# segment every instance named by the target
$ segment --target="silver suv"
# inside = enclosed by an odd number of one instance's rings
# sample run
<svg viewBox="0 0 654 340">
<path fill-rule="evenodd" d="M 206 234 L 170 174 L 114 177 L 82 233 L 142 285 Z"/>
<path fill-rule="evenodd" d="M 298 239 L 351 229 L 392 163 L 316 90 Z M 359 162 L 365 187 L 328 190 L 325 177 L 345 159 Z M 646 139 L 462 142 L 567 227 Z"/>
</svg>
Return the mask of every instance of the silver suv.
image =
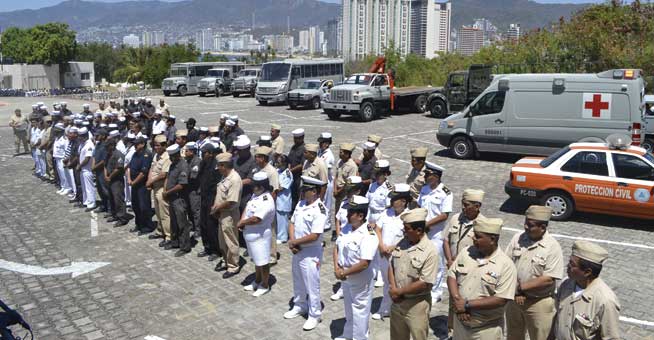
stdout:
<svg viewBox="0 0 654 340">
<path fill-rule="evenodd" d="M 233 80 L 232 85 L 232 93 L 233 97 L 238 97 L 242 94 L 248 94 L 252 97 L 255 97 L 255 93 L 257 84 L 261 74 L 261 69 L 246 69 L 239 71 L 237 78 Z"/>
<path fill-rule="evenodd" d="M 214 68 L 207 71 L 207 77 L 201 79 L 197 84 L 199 97 L 203 97 L 210 93 L 215 95 L 217 97 L 221 96 L 226 93 L 231 93 L 232 80 L 229 69 L 221 68 Z"/>
<path fill-rule="evenodd" d="M 313 79 L 304 81 L 302 85 L 298 88 L 289 92 L 287 100 L 290 108 L 295 109 L 300 106 L 316 109 L 321 108 L 321 98 L 327 91 L 333 87 L 333 80 L 325 80 Z"/>
</svg>

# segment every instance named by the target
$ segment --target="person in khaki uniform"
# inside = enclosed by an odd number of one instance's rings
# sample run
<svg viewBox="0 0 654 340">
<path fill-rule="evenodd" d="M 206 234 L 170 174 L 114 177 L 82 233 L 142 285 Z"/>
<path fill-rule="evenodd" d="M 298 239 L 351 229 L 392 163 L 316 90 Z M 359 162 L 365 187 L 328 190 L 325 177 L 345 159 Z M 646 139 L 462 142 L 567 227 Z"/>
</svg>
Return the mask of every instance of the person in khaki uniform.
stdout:
<svg viewBox="0 0 654 340">
<path fill-rule="evenodd" d="M 555 304 L 556 314 L 553 327 L 548 339 L 555 340 L 581 340 L 622 339 L 619 324 L 620 305 L 618 299 L 613 291 L 599 276 L 604 263 L 608 257 L 608 252 L 600 246 L 588 241 L 579 240 L 574 242 L 567 268 L 568 277 L 560 286 L 557 293 Z"/>
<path fill-rule="evenodd" d="M 404 238 L 395 248 L 391 254 L 390 265 L 388 272 L 390 286 L 389 294 L 393 302 L 391 306 L 390 331 L 390 339 L 397 340 L 424 340 L 428 338 L 429 332 L 429 316 L 431 308 L 431 287 L 434 283 L 439 264 L 438 252 L 427 236 L 425 230 L 426 209 L 418 208 L 406 212 L 401 215 L 401 219 L 404 225 Z"/>
<path fill-rule="evenodd" d="M 454 309 L 457 314 L 454 320 L 453 335 L 453 340 L 495 340 L 503 338 L 504 312 L 504 307 L 507 301 L 514 299 L 517 281 L 517 275 L 515 267 L 509 257 L 498 247 L 500 234 L 503 223 L 502 219 L 496 218 L 478 218 L 474 224 L 474 242 L 473 246 L 461 250 L 448 272 L 448 289 L 453 301 Z"/>
<path fill-rule="evenodd" d="M 429 150 L 425 147 L 419 147 L 410 150 L 411 158 L 411 165 L 412 167 L 410 173 L 406 177 L 406 184 L 410 184 L 410 191 L 412 199 L 412 207 L 416 207 L 418 198 L 421 190 L 425 183 L 425 173 L 424 171 L 426 158 Z"/>
<path fill-rule="evenodd" d="M 233 169 L 232 157 L 232 153 L 220 153 L 216 158 L 218 165 L 218 170 L 223 177 L 222 181 L 217 186 L 217 191 L 214 204 L 211 210 L 211 215 L 215 216 L 219 221 L 219 243 L 221 252 L 223 256 L 223 266 L 220 262 L 214 270 L 221 271 L 227 269 L 222 278 L 229 278 L 235 275 L 240 271 L 239 260 L 239 254 L 238 231 L 236 225 L 240 219 L 239 209 L 242 186 L 241 178 L 237 172 Z"/>
<path fill-rule="evenodd" d="M 16 109 L 13 116 L 10 118 L 9 125 L 12 129 L 14 134 L 15 140 L 14 142 L 15 146 L 15 154 L 19 154 L 20 146 L 22 143 L 25 154 L 30 151 L 29 145 L 28 134 L 29 121 L 26 116 L 23 116 L 20 109 Z"/>
<path fill-rule="evenodd" d="M 154 139 L 153 148 L 155 153 L 146 184 L 146 187 L 151 190 L 152 200 L 154 202 L 155 212 L 158 222 L 155 234 L 148 237 L 151 239 L 163 238 L 159 245 L 163 247 L 171 241 L 171 226 L 168 201 L 163 198 L 164 188 L 164 184 L 171 164 L 169 156 L 166 151 L 167 145 L 167 141 L 165 135 L 157 135 Z"/>
<path fill-rule="evenodd" d="M 312 177 L 326 183 L 328 182 L 328 171 L 326 166 L 323 160 L 316 156 L 319 148 L 318 144 L 306 144 L 304 154 L 305 160 L 303 165 L 302 176 Z M 324 196 L 326 192 L 326 186 L 322 186 L 319 194 L 320 198 L 324 201 Z"/>
<path fill-rule="evenodd" d="M 272 155 L 275 157 L 284 153 L 284 147 L 285 145 L 283 137 L 280 136 L 281 126 L 278 124 L 271 124 L 271 128 L 270 132 L 272 147 L 271 147 L 274 154 Z"/>
<path fill-rule="evenodd" d="M 358 172 L 358 166 L 351 157 L 353 151 L 355 147 L 355 145 L 351 143 L 340 143 L 339 160 L 336 166 L 334 177 L 334 190 L 333 192 L 335 200 L 335 207 L 337 211 L 340 207 L 342 201 L 346 195 L 344 188 L 345 188 L 347 178 L 351 176 L 356 176 Z M 336 236 L 335 232 L 332 236 Z"/>
<path fill-rule="evenodd" d="M 444 237 L 443 246 L 443 253 L 446 261 L 447 269 L 452 265 L 458 254 L 458 249 L 464 249 L 473 245 L 473 239 L 474 233 L 472 229 L 475 220 L 479 217 L 483 217 L 480 211 L 484 195 L 484 191 L 475 189 L 465 189 L 462 196 L 462 211 L 451 216 L 447 222 L 443 232 Z M 451 331 L 453 327 L 454 309 L 452 299 L 449 299 L 448 324 L 448 330 Z"/>
<path fill-rule="evenodd" d="M 525 232 L 514 236 L 507 247 L 505 253 L 513 259 L 517 272 L 517 287 L 514 301 L 509 301 L 506 306 L 507 334 L 507 340 L 525 340 L 525 332 L 529 332 L 529 340 L 546 340 L 549 335 L 555 313 L 554 306 L 554 294 L 557 280 L 563 279 L 563 257 L 560 245 L 547 231 L 548 222 L 552 213 L 551 207 L 533 205 L 527 209 L 524 226 Z"/>
</svg>

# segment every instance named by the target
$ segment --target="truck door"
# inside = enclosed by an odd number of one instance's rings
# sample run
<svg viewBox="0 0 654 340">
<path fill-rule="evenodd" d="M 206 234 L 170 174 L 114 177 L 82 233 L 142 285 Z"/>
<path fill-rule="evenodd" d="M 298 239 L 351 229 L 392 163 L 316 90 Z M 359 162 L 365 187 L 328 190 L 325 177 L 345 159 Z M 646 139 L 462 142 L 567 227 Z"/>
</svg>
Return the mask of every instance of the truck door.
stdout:
<svg viewBox="0 0 654 340">
<path fill-rule="evenodd" d="M 497 152 L 504 151 L 506 143 L 508 128 L 508 124 L 505 109 L 505 100 L 507 95 L 507 91 L 492 91 L 486 93 L 469 107 L 468 131 L 468 135 L 471 136 L 479 151 L 490 151 Z"/>
<path fill-rule="evenodd" d="M 475 99 L 490 85 L 492 78 L 491 74 L 492 70 L 491 66 L 485 65 L 471 65 L 468 72 L 467 77 L 465 93 L 465 97 L 466 97 L 464 106 L 469 105 Z"/>
<path fill-rule="evenodd" d="M 376 101 L 376 106 L 382 108 L 389 108 L 390 96 L 391 91 L 387 76 L 381 74 L 376 76 L 376 77 L 373 81 L 373 86 L 377 94 L 375 101 Z"/>
<path fill-rule="evenodd" d="M 465 107 L 466 101 L 465 88 L 466 76 L 465 72 L 457 72 L 449 74 L 446 86 L 446 95 L 448 102 L 448 112 L 453 112 L 462 111 Z"/>
</svg>

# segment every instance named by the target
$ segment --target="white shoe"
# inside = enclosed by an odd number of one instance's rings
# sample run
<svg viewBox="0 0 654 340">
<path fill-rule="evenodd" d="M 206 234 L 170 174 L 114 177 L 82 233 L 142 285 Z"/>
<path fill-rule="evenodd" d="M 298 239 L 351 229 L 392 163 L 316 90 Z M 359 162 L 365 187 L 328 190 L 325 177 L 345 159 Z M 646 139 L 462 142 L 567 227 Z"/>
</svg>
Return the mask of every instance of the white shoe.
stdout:
<svg viewBox="0 0 654 340">
<path fill-rule="evenodd" d="M 65 190 L 62 188 L 57 191 L 55 192 L 58 194 L 60 194 Z"/>
<path fill-rule="evenodd" d="M 377 288 L 383 287 L 384 285 L 384 284 L 383 280 L 376 280 L 374 286 Z"/>
<path fill-rule="evenodd" d="M 383 320 L 383 318 L 391 316 L 389 314 L 383 313 L 375 313 L 370 317 L 374 320 Z"/>
<path fill-rule="evenodd" d="M 252 293 L 253 298 L 254 297 L 258 297 L 263 295 L 269 292 L 270 290 L 270 288 L 258 287 L 254 293 Z"/>
<path fill-rule="evenodd" d="M 352 340 L 344 337 L 338 337 L 333 339 L 334 340 Z"/>
<path fill-rule="evenodd" d="M 337 292 L 330 296 L 330 299 L 333 301 L 337 301 L 343 298 L 343 294 L 342 289 L 339 289 Z"/>
<path fill-rule="evenodd" d="M 309 317 L 306 321 L 303 326 L 303 330 L 308 331 L 313 330 L 321 321 L 321 319 L 319 318 L 315 318 Z"/>
<path fill-rule="evenodd" d="M 281 245 L 283 242 L 280 240 L 276 240 L 276 244 L 279 245 Z"/>
<path fill-rule="evenodd" d="M 295 306 L 290 310 L 288 311 L 282 316 L 286 319 L 291 319 L 307 313 L 307 312 L 302 310 L 300 307 Z"/>
<path fill-rule="evenodd" d="M 257 289 L 258 287 L 258 285 L 254 280 L 251 284 L 244 286 L 243 290 L 246 291 L 253 291 Z"/>
<path fill-rule="evenodd" d="M 70 193 L 66 196 L 71 199 L 75 198 L 76 195 L 74 193 Z"/>
</svg>

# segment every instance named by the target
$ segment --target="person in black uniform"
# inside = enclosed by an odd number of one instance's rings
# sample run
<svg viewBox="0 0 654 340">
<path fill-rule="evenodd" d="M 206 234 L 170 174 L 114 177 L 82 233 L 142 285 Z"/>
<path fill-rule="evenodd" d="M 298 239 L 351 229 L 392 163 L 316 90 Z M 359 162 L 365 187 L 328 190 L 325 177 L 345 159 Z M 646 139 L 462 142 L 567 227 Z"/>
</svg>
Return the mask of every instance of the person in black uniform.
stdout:
<svg viewBox="0 0 654 340">
<path fill-rule="evenodd" d="M 374 166 L 377 160 L 374 154 L 376 146 L 373 142 L 365 142 L 362 147 L 363 147 L 363 158 L 358 168 L 359 175 L 362 179 L 363 188 L 362 192 L 367 192 L 370 185 L 373 181 L 373 172 Z"/>
<path fill-rule="evenodd" d="M 195 128 L 196 124 L 196 120 L 194 118 L 190 118 L 184 122 L 188 131 L 187 134 L 187 138 L 188 142 L 195 142 L 198 140 L 199 134 L 199 130 Z"/>
<path fill-rule="evenodd" d="M 104 169 L 107 158 L 106 144 L 107 130 L 100 128 L 95 134 L 96 143 L 93 155 L 92 170 L 96 178 L 96 188 L 101 200 L 100 209 L 96 212 L 108 212 L 110 207 L 109 200 L 109 187 L 107 182 L 104 177 Z"/>
<path fill-rule="evenodd" d="M 171 249 L 180 248 L 175 254 L 175 257 L 183 256 L 191 251 L 190 229 L 191 225 L 187 217 L 186 204 L 184 193 L 185 188 L 188 184 L 188 165 L 186 161 L 181 159 L 180 148 L 178 144 L 173 144 L 166 149 L 169 155 L 171 163 L 165 185 L 165 191 L 163 196 L 169 203 L 172 237 L 173 241 L 164 247 L 164 249 Z"/>
<path fill-rule="evenodd" d="M 200 150 L 202 154 L 202 160 L 200 164 L 200 170 L 198 174 L 198 181 L 200 189 L 201 202 L 200 217 L 200 232 L 204 250 L 198 253 L 198 257 L 208 257 L 208 261 L 213 261 L 219 258 L 218 233 L 218 221 L 209 213 L 214 202 L 215 198 L 217 185 L 220 181 L 222 177 L 216 169 L 217 163 L 214 157 L 223 151 L 212 143 L 205 143 Z"/>
<path fill-rule="evenodd" d="M 300 189 L 300 184 L 303 164 L 305 159 L 304 156 L 305 151 L 304 136 L 304 129 L 300 128 L 292 131 L 294 143 L 290 150 L 288 155 L 289 167 L 293 175 L 293 181 L 291 186 L 292 204 L 292 210 L 294 211 L 299 199 Z"/>
<path fill-rule="evenodd" d="M 198 177 L 201 161 L 198 155 L 197 144 L 194 142 L 189 142 L 184 146 L 185 153 L 184 158 L 188 165 L 188 184 L 185 188 L 184 194 L 187 205 L 188 216 L 192 225 L 191 229 L 193 238 L 196 239 L 200 236 L 200 213 L 201 203 L 199 181 Z"/>
<path fill-rule="evenodd" d="M 252 193 L 252 184 L 248 177 L 256 166 L 256 162 L 250 150 L 251 144 L 250 146 L 251 140 L 246 136 L 241 136 L 234 143 L 234 147 L 237 151 L 237 157 L 234 163 L 234 170 L 240 175 L 242 182 L 242 187 L 240 203 L 240 212 L 242 213 Z"/>
<path fill-rule="evenodd" d="M 126 207 L 124 195 L 124 156 L 120 151 L 115 149 L 118 136 L 114 138 L 110 138 L 106 146 L 107 148 L 107 162 L 104 171 L 105 179 L 109 185 L 110 201 L 111 206 L 110 211 L 111 215 L 107 222 L 116 222 L 113 227 L 118 227 L 126 225 L 129 221 L 129 218 L 126 212 Z"/>
<path fill-rule="evenodd" d="M 148 141 L 147 137 L 139 137 L 134 141 L 135 152 L 127 168 L 128 174 L 128 183 L 132 189 L 131 201 L 135 217 L 135 227 L 129 231 L 133 232 L 137 232 L 141 235 L 148 233 L 154 230 L 151 219 L 152 215 L 152 211 L 150 195 L 145 185 L 152 161 L 152 153 L 145 147 Z"/>
<path fill-rule="evenodd" d="M 226 152 L 232 152 L 234 148 L 233 143 L 237 140 L 238 136 L 238 134 L 236 130 L 235 129 L 235 124 L 232 120 L 227 120 L 224 130 L 224 138 L 221 137 L 221 140 L 227 149 Z"/>
</svg>

